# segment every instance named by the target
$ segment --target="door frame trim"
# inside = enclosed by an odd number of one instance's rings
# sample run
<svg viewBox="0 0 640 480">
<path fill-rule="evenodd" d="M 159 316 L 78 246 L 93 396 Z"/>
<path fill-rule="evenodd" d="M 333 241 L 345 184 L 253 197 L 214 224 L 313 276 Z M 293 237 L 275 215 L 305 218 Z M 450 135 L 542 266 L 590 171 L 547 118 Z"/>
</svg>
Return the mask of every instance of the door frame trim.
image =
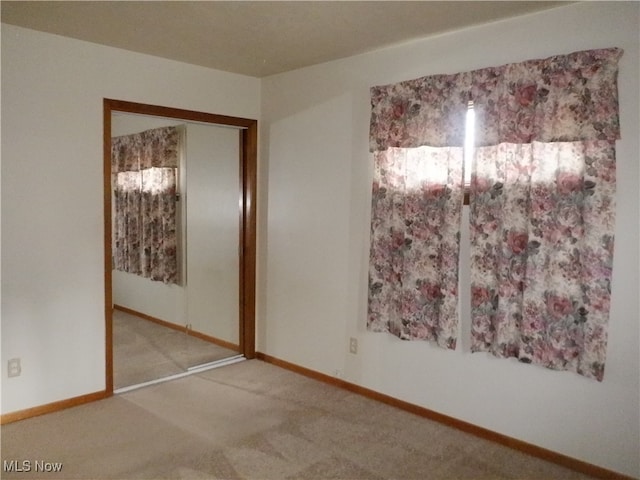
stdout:
<svg viewBox="0 0 640 480">
<path fill-rule="evenodd" d="M 257 160 L 257 120 L 147 104 L 104 98 L 103 103 L 103 165 L 104 187 L 104 265 L 105 307 L 105 362 L 106 368 L 105 383 L 107 395 L 113 395 L 113 303 L 112 280 L 112 230 L 111 173 L 111 113 L 118 112 L 157 116 L 238 128 L 240 147 L 239 176 L 240 190 L 239 228 L 240 232 L 239 249 L 239 342 L 240 352 L 249 360 L 255 357 L 256 238 Z"/>
</svg>

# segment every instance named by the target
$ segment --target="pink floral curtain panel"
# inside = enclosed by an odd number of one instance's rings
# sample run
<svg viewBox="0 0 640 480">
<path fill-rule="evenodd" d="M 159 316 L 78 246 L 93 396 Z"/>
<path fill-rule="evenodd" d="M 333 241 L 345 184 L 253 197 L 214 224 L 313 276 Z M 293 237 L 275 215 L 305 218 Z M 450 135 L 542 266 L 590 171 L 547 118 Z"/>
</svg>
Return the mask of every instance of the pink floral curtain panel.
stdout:
<svg viewBox="0 0 640 480">
<path fill-rule="evenodd" d="M 388 332 L 406 340 L 432 340 L 443 348 L 455 349 L 458 329 L 458 266 L 460 221 L 463 193 L 463 151 L 465 103 L 457 105 L 452 77 L 444 76 L 426 78 L 424 86 L 417 81 L 372 89 L 371 147 L 374 163 L 369 280 L 368 326 L 371 331 Z M 432 129 L 424 127 L 432 125 L 440 125 Z M 461 120 L 462 128 L 455 122 Z"/>
<path fill-rule="evenodd" d="M 474 75 L 472 93 L 478 112 L 479 131 L 477 141 L 482 147 L 476 149 L 470 194 L 472 321 L 472 351 L 488 351 L 499 357 L 515 357 L 523 362 L 539 364 L 552 369 L 572 371 L 602 381 L 605 362 L 611 285 L 615 205 L 615 142 L 619 137 L 617 86 L 617 64 L 622 52 L 616 48 L 575 53 L 484 70 Z"/>
<path fill-rule="evenodd" d="M 442 347 L 455 349 L 457 336 L 458 270 L 459 236 L 463 189 L 462 180 L 463 149 L 455 147 L 421 147 L 416 149 L 392 148 L 374 154 L 374 171 L 369 282 L 369 303 L 368 326 L 369 330 L 389 332 L 405 340 L 434 340 Z"/>
<path fill-rule="evenodd" d="M 166 127 L 146 131 L 136 134 L 112 138 L 112 167 L 114 210 L 113 233 L 113 248 L 114 268 L 168 284 L 177 282 L 176 201 L 176 172 L 178 165 L 178 149 L 179 135 L 177 127 Z"/>
<path fill-rule="evenodd" d="M 405 338 L 438 338 L 434 334 L 414 335 L 410 326 L 440 324 L 443 318 L 433 314 L 433 297 L 417 295 L 420 289 L 413 275 L 415 261 L 407 261 L 407 244 L 414 245 L 406 227 L 416 230 L 414 218 L 401 218 L 389 192 L 397 193 L 386 178 L 393 174 L 387 158 L 394 149 L 415 149 L 423 146 L 458 149 L 464 144 L 464 117 L 468 100 L 473 101 L 476 115 L 476 148 L 471 187 L 472 351 L 488 351 L 500 357 L 510 357 L 556 369 L 572 370 L 600 381 L 604 372 L 613 247 L 615 196 L 615 142 L 619 137 L 617 89 L 617 67 L 622 51 L 614 48 L 587 51 L 451 75 L 439 75 L 373 88 L 370 143 L 375 165 L 373 196 L 368 325 L 371 330 L 386 330 Z M 452 279 L 438 268 L 457 268 L 457 256 L 454 262 L 431 263 L 417 278 L 443 278 L 434 296 L 457 295 Z M 455 193 L 458 179 L 441 190 L 450 193 L 435 203 L 445 206 L 447 221 L 458 222 L 461 197 Z M 444 237 L 438 228 L 419 227 L 424 231 L 441 233 L 419 247 L 429 258 L 428 248 L 438 249 Z M 445 321 L 447 331 L 455 330 L 458 315 Z M 452 349 L 456 342 L 443 342 Z M 418 209 L 428 211 L 423 202 Z M 453 225 L 446 231 L 457 232 Z"/>
</svg>

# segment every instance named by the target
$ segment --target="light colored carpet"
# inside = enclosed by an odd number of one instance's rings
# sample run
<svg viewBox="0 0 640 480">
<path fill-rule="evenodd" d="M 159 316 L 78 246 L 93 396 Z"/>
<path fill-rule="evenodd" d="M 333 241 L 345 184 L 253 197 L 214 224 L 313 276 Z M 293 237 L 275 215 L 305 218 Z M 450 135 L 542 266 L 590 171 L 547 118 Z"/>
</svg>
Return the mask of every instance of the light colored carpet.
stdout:
<svg viewBox="0 0 640 480">
<path fill-rule="evenodd" d="M 61 473 L 4 473 L 2 478 L 135 479 L 259 479 L 264 480 L 355 479 L 584 479 L 588 477 L 360 396 L 301 376 L 257 360 L 252 360 L 126 393 L 105 400 L 36 418 L 2 426 L 2 460 L 41 460 L 64 463 Z"/>
<path fill-rule="evenodd" d="M 114 389 L 138 384 L 184 372 L 190 367 L 219 360 L 237 355 L 236 352 L 184 333 L 118 310 L 114 310 L 113 318 L 114 358 Z"/>
</svg>

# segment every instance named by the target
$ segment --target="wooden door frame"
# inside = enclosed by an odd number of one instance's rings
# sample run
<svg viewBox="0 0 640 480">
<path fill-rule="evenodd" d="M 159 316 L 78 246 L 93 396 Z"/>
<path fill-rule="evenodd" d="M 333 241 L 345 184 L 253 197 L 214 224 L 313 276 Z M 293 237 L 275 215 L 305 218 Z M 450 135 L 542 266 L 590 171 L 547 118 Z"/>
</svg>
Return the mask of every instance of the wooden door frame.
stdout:
<svg viewBox="0 0 640 480">
<path fill-rule="evenodd" d="M 239 173 L 240 187 L 240 198 L 239 227 L 240 231 L 239 250 L 239 352 L 249 359 L 255 357 L 256 236 L 257 162 L 257 120 L 138 103 L 104 98 L 103 103 L 103 128 L 104 224 L 105 323 L 106 350 L 106 395 L 113 395 L 113 307 L 112 284 L 112 216 L 111 167 L 111 122 L 112 112 L 118 112 L 157 116 L 238 128 L 240 149 L 240 169 Z"/>
</svg>

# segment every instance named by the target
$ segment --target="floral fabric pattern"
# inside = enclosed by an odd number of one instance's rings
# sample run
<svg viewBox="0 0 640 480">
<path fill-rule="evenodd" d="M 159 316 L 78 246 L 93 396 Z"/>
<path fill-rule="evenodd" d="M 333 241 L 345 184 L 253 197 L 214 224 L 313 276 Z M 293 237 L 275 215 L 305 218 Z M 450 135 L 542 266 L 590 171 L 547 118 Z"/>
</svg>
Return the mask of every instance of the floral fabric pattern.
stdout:
<svg viewBox="0 0 640 480">
<path fill-rule="evenodd" d="M 467 103 L 472 100 L 476 118 L 475 158 L 473 163 L 470 202 L 471 239 L 472 351 L 488 351 L 500 357 L 515 357 L 523 362 L 540 364 L 553 369 L 569 370 L 602 381 L 605 363 L 613 249 L 615 204 L 615 142 L 620 136 L 617 83 L 618 62 L 623 50 L 613 48 L 578 52 L 455 74 L 430 76 L 371 89 L 370 149 L 374 157 L 368 329 L 389 332 L 404 338 L 435 339 L 442 347 L 455 348 L 458 240 L 462 191 L 458 168 L 461 161 Z M 436 165 L 447 152 L 449 175 L 447 182 L 437 181 L 422 167 L 415 171 L 408 160 L 416 150 L 425 152 L 425 165 Z"/>
<path fill-rule="evenodd" d="M 178 164 L 178 149 L 179 135 L 177 127 L 165 127 L 131 135 L 112 138 L 112 167 L 114 210 L 113 233 L 113 250 L 114 268 L 168 284 L 177 282 L 176 189 L 176 172 Z"/>
<path fill-rule="evenodd" d="M 472 351 L 488 351 L 499 357 L 516 357 L 522 362 L 539 364 L 552 369 L 571 370 L 588 377 L 603 380 L 611 286 L 615 203 L 615 162 L 614 143 L 606 140 L 594 140 L 585 142 L 510 144 L 479 148 L 476 153 L 471 189 L 471 237 Z"/>
<path fill-rule="evenodd" d="M 433 340 L 443 348 L 456 349 L 457 327 L 459 230 L 463 191 L 462 180 L 463 151 L 459 148 L 443 148 L 423 147 L 416 149 L 393 148 L 374 154 L 375 171 L 373 185 L 369 288 L 368 327 L 371 331 L 388 332 L 406 340 Z"/>
<path fill-rule="evenodd" d="M 390 147 L 405 148 L 414 148 L 422 146 L 442 147 L 453 146 L 463 146 L 465 134 L 464 127 L 468 101 L 471 100 L 469 84 L 470 78 L 468 73 L 461 74 L 429 76 L 385 86 L 371 87 L 370 152 L 383 151 Z"/>
<path fill-rule="evenodd" d="M 603 139 L 614 140 L 619 136 L 617 77 L 617 63 L 623 51 L 617 48 L 584 51 L 450 75 L 437 75 L 371 88 L 370 151 L 382 151 L 390 147 L 414 148 L 425 145 L 434 146 L 462 146 L 464 142 L 464 118 L 468 101 L 473 100 L 476 113 L 476 144 L 481 146 L 496 145 L 503 142 L 512 143 L 549 142 Z"/>
<path fill-rule="evenodd" d="M 500 143 L 567 142 L 582 140 L 614 140 L 619 138 L 619 127 L 617 82 L 618 62 L 623 50 L 614 48 L 585 51 L 479 70 L 471 73 L 471 98 L 474 102 L 477 124 L 477 146 L 496 145 Z"/>
<path fill-rule="evenodd" d="M 112 173 L 136 171 L 156 167 L 178 168 L 178 160 L 179 131 L 177 127 L 163 127 L 149 130 L 134 134 L 112 138 L 111 146 L 112 154 Z"/>
</svg>

